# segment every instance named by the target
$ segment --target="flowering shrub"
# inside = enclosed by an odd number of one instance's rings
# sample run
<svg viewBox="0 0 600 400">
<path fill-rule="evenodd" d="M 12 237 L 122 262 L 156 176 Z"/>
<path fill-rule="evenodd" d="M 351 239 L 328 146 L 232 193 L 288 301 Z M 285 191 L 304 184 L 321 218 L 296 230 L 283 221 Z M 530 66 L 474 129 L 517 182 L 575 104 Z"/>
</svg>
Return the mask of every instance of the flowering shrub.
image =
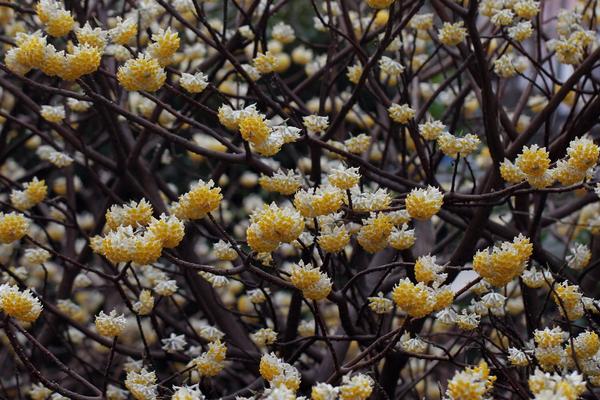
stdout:
<svg viewBox="0 0 600 400">
<path fill-rule="evenodd" d="M 600 190 L 595 169 L 600 155 L 597 126 L 600 111 L 598 26 L 599 0 L 573 0 L 562 10 L 558 1 L 512 0 L 28 0 L 0 2 L 0 398 L 146 400 L 254 399 L 289 400 L 446 399 L 450 400 L 599 398 L 600 394 Z"/>
</svg>

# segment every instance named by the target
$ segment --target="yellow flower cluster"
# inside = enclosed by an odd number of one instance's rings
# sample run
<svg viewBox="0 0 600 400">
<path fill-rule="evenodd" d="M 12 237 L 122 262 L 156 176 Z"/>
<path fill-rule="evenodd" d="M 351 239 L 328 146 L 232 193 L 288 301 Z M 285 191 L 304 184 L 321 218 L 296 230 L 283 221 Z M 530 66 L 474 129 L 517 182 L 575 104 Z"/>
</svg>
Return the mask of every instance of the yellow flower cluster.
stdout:
<svg viewBox="0 0 600 400">
<path fill-rule="evenodd" d="M 150 264 L 156 262 L 162 253 L 163 248 L 173 248 L 179 245 L 184 236 L 185 232 L 183 221 L 176 217 L 162 214 L 158 220 L 152 216 L 152 206 L 143 198 L 138 202 L 133 201 L 123 206 L 113 205 L 106 213 L 106 226 L 108 231 L 104 237 L 97 236 L 92 238 L 91 245 L 94 251 L 105 256 L 110 261 L 115 263 L 132 261 L 141 265 Z"/>
<path fill-rule="evenodd" d="M 34 322 L 39 316 L 42 310 L 42 306 L 39 300 L 33 296 L 31 291 L 28 289 L 21 291 L 15 285 L 4 284 L 0 286 L 0 311 L 13 318 L 26 322 Z"/>
<path fill-rule="evenodd" d="M 566 281 L 554 286 L 553 299 L 558 308 L 560 314 L 572 321 L 576 320 L 582 317 L 584 313 L 584 308 L 582 300 L 582 295 L 577 285 L 571 285 Z"/>
<path fill-rule="evenodd" d="M 432 312 L 434 308 L 434 300 L 431 289 L 421 282 L 415 285 L 407 278 L 403 278 L 394 288 L 392 294 L 392 298 L 398 307 L 399 308 L 413 318 L 421 318 L 426 316 Z"/>
<path fill-rule="evenodd" d="M 123 314 L 119 315 L 116 310 L 112 310 L 108 315 L 102 311 L 97 315 L 95 319 L 95 323 L 96 329 L 100 335 L 111 337 L 116 337 L 120 335 L 125 328 L 126 320 Z"/>
<path fill-rule="evenodd" d="M 407 104 L 392 104 L 388 109 L 389 117 L 395 122 L 399 124 L 406 124 L 415 116 L 415 111 Z"/>
<path fill-rule="evenodd" d="M 549 155 L 545 148 L 540 148 L 536 145 L 524 148 L 522 152 L 513 163 L 506 159 L 501 163 L 500 170 L 502 176 L 505 181 L 511 183 L 518 183 L 526 179 L 533 188 L 542 188 L 550 186 L 556 180 L 565 185 L 573 185 L 591 177 L 592 170 L 597 163 L 600 152 L 600 147 L 586 136 L 572 140 L 567 150 L 567 159 L 557 161 L 555 168 L 550 169 L 550 160 Z"/>
<path fill-rule="evenodd" d="M 295 392 L 299 389 L 301 380 L 300 374 L 296 368 L 280 359 L 273 353 L 272 353 L 262 355 L 259 365 L 259 371 L 261 376 L 273 387 L 280 387 L 282 386 L 294 392 Z"/>
<path fill-rule="evenodd" d="M 465 40 L 468 31 L 464 27 L 464 21 L 460 21 L 455 23 L 444 22 L 442 28 L 438 31 L 438 35 L 440 42 L 448 46 L 455 46 L 459 44 Z"/>
<path fill-rule="evenodd" d="M 287 173 L 281 170 L 277 170 L 272 176 L 261 175 L 258 181 L 262 188 L 270 192 L 276 192 L 286 196 L 291 195 L 298 191 L 302 186 L 301 176 L 292 170 L 288 170 Z"/>
<path fill-rule="evenodd" d="M 497 377 L 490 375 L 490 371 L 486 362 L 482 360 L 477 367 L 470 367 L 458 372 L 448 381 L 448 385 L 446 395 L 450 400 L 484 400 L 492 389 Z"/>
<path fill-rule="evenodd" d="M 214 183 L 211 179 L 207 182 L 200 180 L 193 184 L 188 192 L 180 196 L 177 202 L 171 204 L 171 212 L 180 219 L 189 220 L 202 219 L 209 213 L 215 211 L 218 207 L 223 197 L 221 193 L 221 188 L 214 187 Z"/>
<path fill-rule="evenodd" d="M 307 190 L 303 189 L 297 192 L 294 197 L 293 203 L 297 210 L 306 218 L 312 218 L 323 215 L 334 213 L 340 209 L 344 200 L 344 192 L 333 186 L 320 186 L 315 189 L 311 189 Z"/>
<path fill-rule="evenodd" d="M 322 300 L 326 298 L 331 291 L 332 283 L 328 276 L 317 267 L 313 267 L 312 265 L 305 265 L 301 260 L 299 263 L 292 266 L 290 278 L 291 283 L 303 293 L 304 297 L 313 300 Z"/>
<path fill-rule="evenodd" d="M 24 184 L 24 190 L 13 190 L 10 195 L 12 205 L 17 209 L 21 211 L 27 210 L 39 204 L 46 198 L 48 189 L 44 180 L 39 180 L 35 176 L 31 181 Z"/>
<path fill-rule="evenodd" d="M 208 345 L 208 350 L 192 361 L 195 365 L 200 376 L 212 377 L 217 375 L 224 369 L 227 349 L 226 345 L 217 339 L 218 340 L 211 341 Z"/>
<path fill-rule="evenodd" d="M 420 220 L 427 220 L 439 212 L 443 204 L 443 196 L 439 189 L 429 185 L 427 188 L 416 188 L 411 191 L 406 198 L 405 201 L 406 210 L 412 218 Z"/>
<path fill-rule="evenodd" d="M 282 243 L 290 243 L 297 239 L 304 230 L 304 220 L 298 211 L 291 207 L 279 208 L 274 202 L 272 204 L 254 212 L 251 216 L 250 221 L 251 223 L 246 232 L 246 238 L 249 246 L 255 251 L 260 253 L 273 251 Z"/>
<path fill-rule="evenodd" d="M 365 400 L 369 398 L 373 390 L 374 380 L 366 374 L 356 374 L 352 376 L 345 375 L 342 379 L 342 384 L 339 388 L 339 398 L 342 400 Z"/>
<path fill-rule="evenodd" d="M 153 211 L 152 207 L 146 199 L 142 199 L 138 202 L 132 201 L 128 204 L 121 206 L 114 204 L 105 214 L 106 224 L 109 230 L 114 230 L 121 226 L 130 226 L 135 227 L 148 225 L 151 220 Z"/>
<path fill-rule="evenodd" d="M 157 391 L 156 376 L 155 372 L 144 369 L 139 370 L 132 370 L 127 372 L 126 378 L 124 383 L 126 388 L 127 388 L 135 400 L 145 400 L 156 399 L 157 395 Z"/>
<path fill-rule="evenodd" d="M 46 37 L 42 36 L 40 31 L 32 34 L 18 33 L 16 40 L 17 47 L 12 48 L 6 53 L 5 62 L 8 68 L 17 75 L 24 75 L 32 69 L 37 68 L 49 76 L 58 76 L 63 79 L 72 81 L 79 78 L 84 75 L 90 74 L 96 71 L 100 65 L 102 53 L 102 49 L 86 44 L 81 44 L 69 47 L 66 55 L 64 51 L 56 51 L 56 48 L 51 44 L 47 44 Z"/>
<path fill-rule="evenodd" d="M 494 246 L 490 252 L 490 248 L 478 251 L 473 258 L 473 270 L 477 273 L 493 286 L 500 287 L 504 286 L 513 279 L 521 274 L 533 252 L 533 246 L 527 237 L 520 235 L 514 238 L 513 242 L 504 242 L 499 246 Z"/>
<path fill-rule="evenodd" d="M 553 372 L 552 374 L 548 373 L 544 373 L 537 368 L 535 373 L 530 376 L 528 382 L 530 391 L 532 392 L 536 399 L 553 398 L 568 400 L 576 400 L 585 392 L 586 388 L 585 382 L 580 374 L 576 372 L 563 375 Z"/>
<path fill-rule="evenodd" d="M 25 236 L 29 227 L 29 222 L 23 214 L 13 212 L 6 214 L 0 211 L 0 244 L 9 244 L 18 240 Z"/>
<path fill-rule="evenodd" d="M 388 240 L 394 226 L 392 218 L 388 213 L 372 213 L 368 219 L 363 220 L 363 224 L 357 236 L 357 239 L 359 243 L 364 249 L 370 253 L 374 253 L 380 251 L 388 245 Z"/>
<path fill-rule="evenodd" d="M 136 58 L 128 60 L 125 64 L 119 67 L 117 74 L 117 78 L 120 84 L 128 91 L 142 91 L 154 92 L 162 87 L 166 80 L 166 74 L 163 68 L 160 64 L 158 60 L 147 54 L 142 54 Z"/>
<path fill-rule="evenodd" d="M 72 30 L 75 25 L 75 21 L 69 12 L 65 10 L 62 4 L 55 0 L 41 0 L 36 5 L 36 12 L 41 22 L 44 24 L 46 32 L 51 36 L 56 37 L 61 37 L 67 35 Z"/>
<path fill-rule="evenodd" d="M 180 41 L 178 33 L 171 31 L 170 26 L 166 29 L 160 29 L 159 32 L 152 35 L 152 39 L 153 43 L 147 49 L 149 55 L 154 59 L 158 60 L 159 64 L 163 67 L 172 63 L 172 58 L 179 47 Z"/>
</svg>

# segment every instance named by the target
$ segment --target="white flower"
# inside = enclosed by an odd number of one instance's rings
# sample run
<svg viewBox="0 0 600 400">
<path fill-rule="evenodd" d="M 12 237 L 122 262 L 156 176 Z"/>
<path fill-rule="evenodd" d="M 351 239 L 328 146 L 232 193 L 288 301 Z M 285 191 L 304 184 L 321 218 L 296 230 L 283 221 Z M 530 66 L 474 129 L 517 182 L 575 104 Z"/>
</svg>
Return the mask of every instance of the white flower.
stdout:
<svg viewBox="0 0 600 400">
<path fill-rule="evenodd" d="M 458 314 L 450 307 L 448 307 L 438 312 L 436 315 L 437 320 L 446 325 L 453 325 L 457 322 Z"/>
<path fill-rule="evenodd" d="M 208 79 L 206 75 L 201 72 L 197 72 L 196 74 L 190 74 L 184 72 L 181 76 L 179 82 L 184 89 L 190 93 L 200 93 L 204 91 L 208 85 Z"/>
<path fill-rule="evenodd" d="M 154 287 L 154 291 L 161 296 L 165 296 L 166 297 L 171 296 L 176 293 L 178 289 L 177 282 L 174 280 L 160 280 Z"/>
<path fill-rule="evenodd" d="M 400 339 L 400 345 L 402 350 L 413 353 L 420 354 L 425 352 L 427 348 L 428 344 L 421 339 L 417 336 L 411 339 L 410 333 L 404 333 Z"/>
<path fill-rule="evenodd" d="M 379 65 L 382 71 L 392 77 L 397 77 L 404 72 L 405 68 L 398 62 L 384 55 L 379 61 Z"/>
<path fill-rule="evenodd" d="M 329 117 L 327 116 L 310 115 L 303 117 L 303 123 L 307 130 L 309 134 L 313 134 L 322 133 L 329 127 Z"/>
<path fill-rule="evenodd" d="M 161 340 L 162 344 L 163 344 L 162 349 L 168 352 L 174 352 L 183 350 L 187 344 L 186 340 L 184 335 L 176 335 L 175 333 L 171 333 L 169 337 Z"/>
<path fill-rule="evenodd" d="M 591 253 L 590 249 L 586 246 L 582 244 L 576 244 L 570 248 L 570 254 L 566 258 L 569 267 L 576 270 L 581 270 L 587 267 L 590 261 L 591 257 Z"/>
<path fill-rule="evenodd" d="M 506 301 L 506 297 L 499 293 L 495 292 L 490 292 L 483 296 L 481 300 L 484 305 L 489 308 L 498 308 L 503 306 L 505 301 Z"/>
</svg>

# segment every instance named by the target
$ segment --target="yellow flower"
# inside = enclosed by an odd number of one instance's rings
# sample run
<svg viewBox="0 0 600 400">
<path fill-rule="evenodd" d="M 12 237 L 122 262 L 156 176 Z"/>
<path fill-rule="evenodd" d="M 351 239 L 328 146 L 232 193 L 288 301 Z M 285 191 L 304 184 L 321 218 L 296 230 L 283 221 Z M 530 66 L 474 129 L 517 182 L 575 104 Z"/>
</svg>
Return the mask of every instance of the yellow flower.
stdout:
<svg viewBox="0 0 600 400">
<path fill-rule="evenodd" d="M 421 318 L 432 312 L 435 304 L 432 296 L 431 289 L 421 282 L 416 285 L 411 282 L 408 278 L 403 278 L 394 288 L 392 294 L 392 298 L 398 307 L 410 316 L 414 318 Z"/>
<path fill-rule="evenodd" d="M 404 250 L 409 248 L 413 246 L 416 240 L 415 235 L 414 229 L 408 229 L 408 225 L 405 223 L 403 223 L 401 228 L 394 227 L 391 233 L 388 241 L 389 241 L 390 246 L 397 250 Z"/>
<path fill-rule="evenodd" d="M 485 361 L 481 361 L 478 367 L 469 367 L 462 371 L 456 372 L 452 379 L 448 380 L 448 386 L 446 394 L 450 400 L 482 400 L 487 397 L 488 392 L 492 390 L 496 377 L 489 374 L 489 369 Z"/>
<path fill-rule="evenodd" d="M 124 384 L 135 400 L 149 400 L 156 399 L 157 393 L 156 377 L 155 372 L 149 372 L 145 369 L 139 371 L 135 370 L 129 371 L 128 370 Z"/>
<path fill-rule="evenodd" d="M 524 174 L 535 177 L 543 176 L 550 166 L 550 159 L 545 147 L 539 148 L 536 144 L 529 147 L 524 147 L 522 153 L 516 158 L 515 164 Z"/>
<path fill-rule="evenodd" d="M 279 61 L 275 54 L 271 51 L 267 51 L 266 53 L 259 52 L 253 60 L 253 65 L 256 69 L 260 73 L 265 75 L 273 72 L 278 68 Z"/>
<path fill-rule="evenodd" d="M 344 190 L 348 190 L 355 186 L 359 183 L 360 179 L 359 168 L 348 168 L 342 165 L 335 169 L 330 172 L 328 176 L 328 181 L 334 186 L 340 189 Z"/>
<path fill-rule="evenodd" d="M 117 314 L 116 310 L 112 310 L 108 315 L 102 311 L 97 315 L 95 319 L 95 323 L 96 329 L 100 335 L 111 337 L 115 337 L 120 335 L 123 331 L 125 327 L 126 320 L 123 314 L 119 315 Z"/>
<path fill-rule="evenodd" d="M 518 275 L 520 275 L 533 251 L 533 247 L 528 238 L 519 235 L 511 242 L 503 242 L 500 247 L 496 246 L 490 252 L 489 248 L 477 252 L 473 259 L 473 269 L 488 282 L 497 287 L 501 287 L 505 285 Z"/>
<path fill-rule="evenodd" d="M 117 74 L 117 78 L 120 84 L 128 91 L 139 91 L 143 90 L 151 92 L 155 92 L 162 87 L 166 80 L 166 74 L 164 70 L 157 60 L 151 57 L 147 54 L 143 54 L 137 58 L 128 60 L 124 65 L 119 67 Z"/>
<path fill-rule="evenodd" d="M 153 43 L 148 48 L 148 54 L 152 57 L 158 60 L 161 65 L 165 66 L 171 63 L 171 59 L 179 47 L 180 43 L 178 32 L 172 32 L 170 26 L 165 30 L 160 28 L 159 32 L 152 35 Z"/>
<path fill-rule="evenodd" d="M 347 375 L 343 376 L 342 384 L 339 389 L 339 396 L 341 400 L 367 400 L 372 393 L 374 382 L 372 378 L 364 374 L 357 374 L 351 377 Z"/>
<path fill-rule="evenodd" d="M 133 304 L 133 309 L 137 314 L 142 316 L 149 315 L 154 307 L 154 298 L 150 290 L 145 289 L 140 292 L 139 298 L 137 302 Z"/>
<path fill-rule="evenodd" d="M 219 340 L 208 343 L 208 350 L 192 361 L 195 363 L 198 373 L 202 376 L 206 376 L 210 377 L 218 375 L 225 367 L 225 358 L 227 350 L 226 345 Z"/>
<path fill-rule="evenodd" d="M 317 239 L 320 247 L 326 252 L 331 253 L 335 253 L 339 252 L 344 249 L 350 240 L 350 236 L 346 229 L 343 225 L 338 227 L 322 229 L 320 234 Z"/>
<path fill-rule="evenodd" d="M 396 104 L 392 104 L 388 109 L 389 117 L 395 122 L 401 124 L 405 124 L 409 122 L 415 115 L 415 111 L 407 104 L 401 104 L 403 105 Z"/>
<path fill-rule="evenodd" d="M 448 22 L 444 22 L 443 26 L 438 32 L 439 40 L 444 44 L 449 46 L 453 46 L 457 45 L 463 41 L 467 35 L 467 31 L 462 20 L 458 22 L 453 24 Z"/>
<path fill-rule="evenodd" d="M 65 10 L 56 10 L 50 17 L 45 27 L 46 32 L 51 36 L 56 37 L 62 37 L 68 34 L 73 28 L 75 24 L 75 21 L 69 12 Z"/>
<path fill-rule="evenodd" d="M 113 42 L 120 45 L 125 45 L 129 43 L 137 34 L 138 27 L 137 23 L 133 17 L 128 18 L 124 20 L 118 15 L 115 27 L 109 30 L 108 34 Z"/>
<path fill-rule="evenodd" d="M 200 180 L 193 185 L 190 191 L 180 196 L 178 202 L 174 203 L 172 207 L 173 214 L 180 219 L 202 219 L 209 213 L 217 209 L 222 199 L 221 188 L 214 187 L 214 183 L 211 179 L 206 183 Z"/>
<path fill-rule="evenodd" d="M 577 285 L 569 285 L 567 281 L 555 286 L 552 297 L 559 310 L 560 314 L 572 321 L 576 320 L 582 317 L 584 313 L 584 310 L 582 300 L 582 295 Z"/>
<path fill-rule="evenodd" d="M 347 76 L 350 82 L 356 84 L 358 83 L 363 72 L 363 67 L 359 64 L 354 64 L 356 65 L 349 66 L 347 69 Z"/>
<path fill-rule="evenodd" d="M 568 164 L 573 167 L 580 170 L 585 171 L 593 167 L 597 164 L 600 153 L 600 147 L 587 137 L 586 136 L 571 141 L 567 150 L 567 153 L 569 157 Z"/>
<path fill-rule="evenodd" d="M 0 211 L 0 243 L 5 244 L 9 244 L 18 240 L 25 236 L 29 227 L 29 221 L 21 214 L 14 212 L 6 214 Z"/>
<path fill-rule="evenodd" d="M 298 191 L 302 187 L 301 176 L 292 170 L 289 170 L 285 173 L 279 169 L 271 176 L 261 175 L 258 182 L 262 188 L 270 192 L 277 192 L 284 195 L 291 195 Z"/>
<path fill-rule="evenodd" d="M 82 44 L 78 46 L 75 46 L 70 54 L 67 54 L 65 58 L 65 70 L 61 73 L 57 73 L 60 77 L 66 80 L 75 80 L 84 75 L 90 74 L 99 69 L 102 53 L 100 49 L 86 44 Z"/>
<path fill-rule="evenodd" d="M 426 189 L 418 188 L 413 189 L 408 195 L 405 200 L 406 209 L 410 216 L 415 219 L 424 220 L 430 219 L 434 215 L 438 213 L 442 206 L 443 202 L 443 196 L 439 189 L 429 185 Z"/>
<path fill-rule="evenodd" d="M 310 218 L 333 213 L 339 210 L 343 204 L 344 196 L 344 192 L 332 186 L 321 186 L 314 190 L 301 190 L 296 193 L 294 197 L 293 204 L 304 217 Z"/>
<path fill-rule="evenodd" d="M 15 286 L 7 284 L 0 285 L 0 310 L 9 316 L 25 322 L 34 322 L 39 316 L 42 310 L 42 306 L 39 300 L 33 296 L 30 290 L 21 291 Z"/>
<path fill-rule="evenodd" d="M 43 63 L 45 57 L 46 39 L 40 32 L 35 32 L 37 33 L 29 34 L 21 33 L 17 34 L 16 40 L 17 47 L 15 55 L 15 61 L 23 66 L 30 68 L 39 68 Z"/>
<path fill-rule="evenodd" d="M 321 277 L 322 272 L 320 271 L 318 267 L 314 267 L 311 265 L 305 265 L 301 260 L 300 263 L 293 266 L 291 271 L 290 278 L 291 283 L 297 288 L 301 290 L 307 289 L 314 285 L 318 282 Z"/>
<path fill-rule="evenodd" d="M 274 202 L 272 204 L 254 212 L 251 217 L 251 224 L 246 232 L 248 244 L 252 249 L 258 252 L 269 252 L 274 250 L 281 243 L 290 243 L 297 239 L 304 230 L 304 221 L 299 212 L 292 208 L 279 208 Z"/>
<path fill-rule="evenodd" d="M 374 253 L 380 251 L 387 246 L 389 237 L 392 231 L 393 227 L 392 221 L 390 216 L 384 213 L 377 213 L 379 214 L 372 213 L 368 219 L 363 220 L 363 224 L 357 236 L 358 243 L 369 253 Z"/>
<path fill-rule="evenodd" d="M 255 145 L 259 145 L 266 141 L 270 134 L 271 130 L 267 123 L 264 116 L 257 114 L 251 114 L 246 116 L 242 116 L 239 120 L 239 127 L 240 133 L 243 139 Z"/>
<path fill-rule="evenodd" d="M 506 182 L 514 184 L 522 182 L 526 177 L 524 173 L 508 159 L 505 159 L 500 165 L 500 170 L 501 176 Z"/>
<path fill-rule="evenodd" d="M 207 77 L 201 72 L 195 73 L 197 74 L 182 73 L 179 83 L 184 89 L 190 93 L 196 94 L 204 91 L 208 85 Z"/>
<path fill-rule="evenodd" d="M 149 231 L 141 235 L 136 236 L 133 249 L 130 260 L 140 265 L 145 265 L 155 263 L 161 255 L 163 247 L 162 246 L 162 241 Z"/>
<path fill-rule="evenodd" d="M 172 248 L 177 247 L 183 238 L 185 233 L 184 223 L 175 216 L 169 216 L 162 214 L 159 219 L 152 218 L 148 227 L 148 231 L 152 233 L 156 239 L 160 240 L 164 248 Z"/>
<path fill-rule="evenodd" d="M 39 181 L 37 177 L 34 177 L 32 181 L 24 184 L 24 190 L 13 190 L 10 196 L 11 202 L 15 208 L 21 211 L 29 209 L 42 202 L 46 198 L 48 189 L 44 180 Z"/>
<path fill-rule="evenodd" d="M 350 153 L 355 154 L 361 154 L 367 151 L 370 145 L 371 141 L 370 135 L 362 134 L 357 135 L 357 136 L 347 139 L 344 143 Z"/>
<path fill-rule="evenodd" d="M 108 33 L 100 28 L 92 28 L 88 22 L 81 28 L 76 28 L 75 31 L 77 39 L 80 45 L 86 44 L 90 46 L 95 47 L 102 51 L 106 47 L 107 41 L 107 37 Z"/>
</svg>

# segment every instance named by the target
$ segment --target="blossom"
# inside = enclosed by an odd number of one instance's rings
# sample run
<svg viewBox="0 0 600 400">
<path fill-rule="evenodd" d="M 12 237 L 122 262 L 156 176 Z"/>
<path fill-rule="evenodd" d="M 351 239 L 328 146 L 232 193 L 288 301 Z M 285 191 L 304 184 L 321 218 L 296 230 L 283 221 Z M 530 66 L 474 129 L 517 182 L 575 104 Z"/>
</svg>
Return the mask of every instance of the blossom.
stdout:
<svg viewBox="0 0 600 400">
<path fill-rule="evenodd" d="M 214 187 L 214 182 L 210 179 L 207 183 L 202 180 L 198 180 L 191 187 L 189 191 L 179 197 L 178 201 L 172 205 L 172 211 L 175 216 L 181 219 L 202 219 L 209 213 L 217 209 L 223 197 L 219 187 Z"/>
<path fill-rule="evenodd" d="M 0 243 L 4 244 L 8 244 L 19 240 L 26 235 L 29 227 L 29 221 L 25 218 L 23 214 L 12 212 L 7 214 L 0 211 Z"/>
<path fill-rule="evenodd" d="M 34 322 L 39 316 L 42 310 L 42 306 L 39 300 L 35 297 L 33 295 L 30 289 L 20 290 L 15 286 L 7 284 L 0 285 L 0 310 L 9 316 L 25 322 Z"/>
<path fill-rule="evenodd" d="M 149 55 L 157 60 L 163 66 L 170 64 L 173 55 L 179 47 L 180 43 L 180 39 L 178 33 L 172 31 L 170 27 L 166 29 L 161 29 L 152 35 L 152 39 L 153 43 L 148 47 L 147 51 Z"/>
<path fill-rule="evenodd" d="M 432 294 L 431 289 L 421 282 L 415 285 L 407 278 L 403 278 L 394 288 L 392 294 L 392 298 L 398 307 L 399 308 L 410 316 L 416 318 L 421 318 L 432 312 L 434 307 L 434 300 Z"/>
<path fill-rule="evenodd" d="M 127 60 L 124 65 L 120 66 L 117 73 L 117 78 L 120 84 L 128 91 L 145 91 L 154 92 L 162 87 L 166 80 L 166 73 L 158 61 L 147 54 L 143 54 L 134 59 Z"/>
<path fill-rule="evenodd" d="M 125 386 L 136 400 L 153 400 L 157 398 L 157 391 L 156 376 L 153 371 L 148 371 L 145 369 L 138 371 L 132 371 L 128 372 L 125 381 Z"/>
<path fill-rule="evenodd" d="M 423 220 L 429 219 L 434 215 L 438 213 L 442 206 L 443 202 L 443 196 L 439 189 L 429 185 L 426 189 L 418 188 L 413 189 L 405 199 L 405 203 L 406 209 L 412 218 Z"/>
<path fill-rule="evenodd" d="M 201 93 L 205 90 L 208 85 L 208 77 L 201 72 L 195 73 L 197 74 L 182 73 L 179 82 L 181 86 L 188 92 L 193 94 Z"/>
<path fill-rule="evenodd" d="M 125 318 L 123 314 L 118 315 L 116 310 L 112 310 L 108 315 L 102 311 L 97 315 L 95 319 L 95 323 L 96 329 L 100 335 L 111 337 L 115 337 L 120 335 L 123 331 L 125 327 L 126 322 Z"/>
<path fill-rule="evenodd" d="M 317 268 L 310 265 L 305 265 L 301 260 L 299 264 L 295 264 L 292 268 L 290 279 L 291 283 L 297 288 L 300 289 L 305 297 L 312 300 L 321 300 L 327 297 L 331 291 L 332 283 L 328 276 Z"/>
<path fill-rule="evenodd" d="M 407 104 L 392 104 L 388 109 L 388 113 L 391 119 L 395 122 L 401 124 L 405 124 L 413 118 L 416 112 Z"/>
<path fill-rule="evenodd" d="M 444 22 L 443 26 L 438 32 L 439 41 L 448 46 L 455 46 L 462 42 L 465 38 L 467 33 L 466 28 L 465 29 L 463 21 L 458 21 L 460 22 L 454 23 Z"/>
<path fill-rule="evenodd" d="M 124 19 L 123 20 L 121 16 L 117 16 L 116 21 L 115 27 L 109 30 L 108 34 L 111 40 L 115 43 L 121 45 L 126 45 L 137 35 L 138 27 L 137 23 L 135 19 L 131 17 Z"/>
<path fill-rule="evenodd" d="M 339 396 L 341 400 L 365 400 L 372 394 L 374 382 L 372 378 L 367 375 L 358 373 L 352 376 L 344 375 L 342 379 L 342 384 L 339 389 Z"/>
<path fill-rule="evenodd" d="M 473 269 L 491 284 L 498 287 L 504 286 L 523 271 L 527 262 L 533 251 L 533 246 L 527 237 L 520 235 L 513 239 L 513 242 L 504 242 L 499 246 L 494 246 L 490 253 L 490 248 L 478 251 L 473 258 Z"/>
<path fill-rule="evenodd" d="M 451 400 L 476 399 L 484 399 L 487 393 L 491 391 L 496 378 L 494 375 L 490 375 L 489 367 L 485 361 L 481 361 L 477 367 L 468 367 L 461 371 L 455 373 L 453 377 L 448 382 L 448 387 L 445 395 Z"/>
</svg>

